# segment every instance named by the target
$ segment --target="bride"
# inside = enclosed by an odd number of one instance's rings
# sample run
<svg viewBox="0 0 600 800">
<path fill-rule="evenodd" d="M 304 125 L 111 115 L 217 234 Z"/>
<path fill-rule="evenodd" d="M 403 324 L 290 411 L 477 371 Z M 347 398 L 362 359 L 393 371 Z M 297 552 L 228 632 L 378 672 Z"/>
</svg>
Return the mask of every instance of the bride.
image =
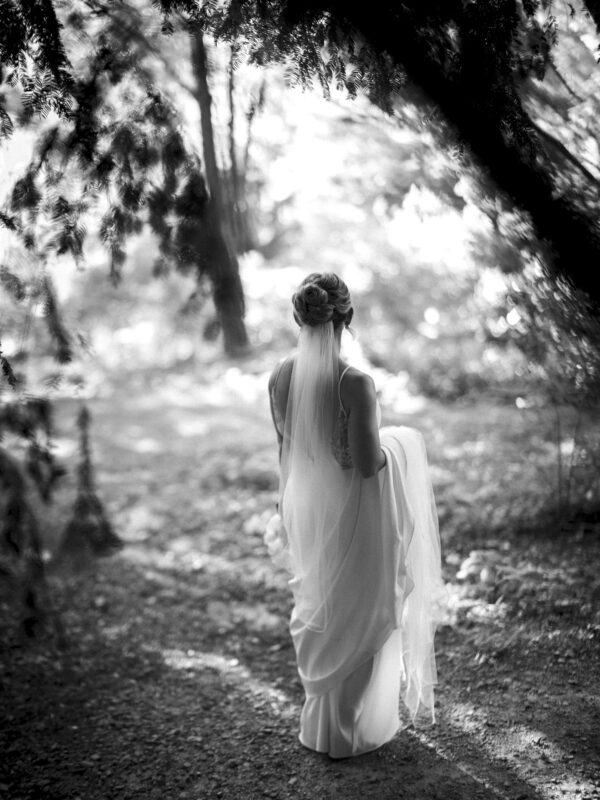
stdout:
<svg viewBox="0 0 600 800">
<path fill-rule="evenodd" d="M 274 560 L 288 568 L 294 603 L 290 624 L 300 677 L 306 696 L 300 719 L 300 741 L 306 747 L 340 759 L 374 750 L 393 737 L 400 726 L 399 705 L 400 698 L 410 721 L 434 722 L 434 687 L 436 680 L 434 641 L 438 603 L 443 592 L 437 518 L 422 435 L 410 427 L 379 428 L 381 418 L 372 378 L 343 362 L 340 356 L 341 334 L 353 318 L 349 289 L 337 275 L 313 273 L 306 278 L 292 297 L 294 317 L 300 328 L 297 352 L 277 365 L 268 382 L 271 409 L 280 449 L 280 483 L 279 514 L 269 524 L 266 540 Z"/>
</svg>

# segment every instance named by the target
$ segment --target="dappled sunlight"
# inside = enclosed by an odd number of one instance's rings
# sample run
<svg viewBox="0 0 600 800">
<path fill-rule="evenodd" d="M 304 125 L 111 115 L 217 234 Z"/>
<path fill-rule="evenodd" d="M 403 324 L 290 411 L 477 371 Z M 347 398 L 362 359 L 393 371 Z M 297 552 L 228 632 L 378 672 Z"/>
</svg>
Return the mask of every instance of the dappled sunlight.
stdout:
<svg viewBox="0 0 600 800">
<path fill-rule="evenodd" d="M 123 364 L 133 365 L 137 368 L 166 368 L 179 361 L 185 361 L 193 356 L 197 348 L 193 339 L 186 331 L 178 332 L 170 330 L 159 302 L 155 302 L 152 317 L 139 320 L 130 325 L 109 328 L 99 323 L 94 327 L 91 339 L 95 361 L 102 365 L 103 369 L 118 371 Z"/>
<path fill-rule="evenodd" d="M 230 658 L 214 653 L 192 650 L 165 649 L 161 651 L 162 658 L 167 665 L 173 669 L 201 673 L 207 670 L 217 671 L 220 677 L 243 694 L 251 696 L 254 701 L 260 704 L 268 704 L 270 710 L 278 716 L 284 718 L 292 718 L 297 716 L 299 709 L 288 694 L 253 676 L 250 670 L 241 664 L 237 658 Z"/>
<path fill-rule="evenodd" d="M 277 578 L 262 552 L 254 556 L 246 555 L 241 559 L 233 559 L 199 549 L 189 549 L 179 550 L 175 547 L 171 549 L 156 548 L 145 544 L 139 547 L 133 546 L 125 547 L 120 556 L 131 563 L 143 568 L 148 577 L 156 577 L 160 572 L 177 570 L 202 576 L 242 578 L 249 582 L 264 586 L 278 585 L 284 586 L 286 582 L 284 578 Z"/>
<path fill-rule="evenodd" d="M 145 567 L 152 567 L 159 570 L 181 569 L 187 572 L 198 572 L 202 571 L 213 575 L 225 573 L 237 572 L 237 567 L 230 560 L 221 556 L 203 552 L 193 552 L 188 550 L 183 554 L 171 549 L 162 549 L 146 546 L 139 548 L 128 547 L 122 552 L 122 557 L 134 564 Z"/>
<path fill-rule="evenodd" d="M 480 455 L 486 451 L 492 444 L 481 438 L 474 440 L 467 440 L 455 445 L 449 445 L 444 448 L 444 457 L 451 460 L 463 457 L 476 456 Z"/>
<path fill-rule="evenodd" d="M 181 574 L 171 567 L 167 568 L 149 566 L 146 562 L 138 562 L 133 559 L 125 558 L 125 561 L 142 567 L 140 574 L 149 587 L 145 594 L 144 603 L 144 613 L 152 613 L 155 618 L 161 617 L 164 613 L 163 603 L 168 599 L 173 599 L 181 587 Z M 200 574 L 194 574 L 192 583 L 186 585 L 185 590 L 191 600 L 200 602 L 204 600 L 211 585 L 208 575 Z"/>
<path fill-rule="evenodd" d="M 249 374 L 244 372 L 239 368 L 233 367 L 225 371 L 222 380 L 225 387 L 230 390 L 233 396 L 250 403 L 255 403 L 259 400 L 263 400 L 266 404 L 268 376 L 270 372 L 265 372 L 258 374 Z"/>
<path fill-rule="evenodd" d="M 173 411 L 175 416 L 180 417 L 182 410 L 194 410 L 199 413 L 227 408 L 235 401 L 243 402 L 246 406 L 258 404 L 268 408 L 267 391 L 268 371 L 245 371 L 239 367 L 228 367 L 224 364 L 218 362 L 209 369 L 198 369 L 193 366 L 183 374 L 166 372 L 162 382 L 155 377 L 149 390 L 142 396 L 136 399 L 136 405 L 145 410 L 162 409 L 166 406 Z"/>
<path fill-rule="evenodd" d="M 156 454 L 162 452 L 163 448 L 163 443 L 153 438 L 145 436 L 140 436 L 139 432 L 136 434 L 130 431 L 132 433 L 131 442 L 131 446 L 133 450 L 142 454 Z"/>
<path fill-rule="evenodd" d="M 547 733 L 533 725 L 529 726 L 513 719 L 509 726 L 504 726 L 500 734 L 490 739 L 487 732 L 496 726 L 493 708 L 488 709 L 468 703 L 453 702 L 444 707 L 444 715 L 453 727 L 472 738 L 480 749 L 490 758 L 507 762 L 512 770 L 524 781 L 531 781 L 535 772 L 541 771 L 543 777 L 535 776 L 535 787 L 540 796 L 549 800 L 580 795 L 594 798 L 597 785 L 582 778 L 574 771 L 569 771 L 568 762 L 576 762 L 572 755 L 549 738 Z"/>
<path fill-rule="evenodd" d="M 127 543 L 137 543 L 145 541 L 151 535 L 161 530 L 164 523 L 164 514 L 152 508 L 147 504 L 137 504 L 120 510 L 115 513 L 115 519 L 121 538 Z"/>
<path fill-rule="evenodd" d="M 510 771 L 497 766 L 494 760 L 492 769 L 494 776 L 490 781 L 490 766 L 484 763 L 481 750 L 476 752 L 476 758 L 459 757 L 441 741 L 437 738 L 433 738 L 425 731 L 418 729 L 408 730 L 409 735 L 430 751 L 440 758 L 454 765 L 461 774 L 463 779 L 463 787 L 469 782 L 473 781 L 486 800 L 514 800 L 515 796 L 514 791 L 504 788 L 510 785 L 505 781 Z M 526 798 L 525 794 L 517 794 L 519 798 Z M 503 786 L 502 788 L 498 785 L 501 779 Z M 531 797 L 540 797 L 536 793 Z"/>
<path fill-rule="evenodd" d="M 102 636 L 108 640 L 117 641 L 121 640 L 129 635 L 131 627 L 131 621 L 127 621 L 120 624 L 112 625 L 104 625 L 102 628 Z"/>
<path fill-rule="evenodd" d="M 195 417 L 182 418 L 178 417 L 175 421 L 175 425 L 177 433 L 186 437 L 204 437 L 211 431 L 211 425 L 209 421 Z"/>
<path fill-rule="evenodd" d="M 218 630 L 222 632 L 233 629 L 239 623 L 243 623 L 251 630 L 260 632 L 269 631 L 281 631 L 287 624 L 279 615 L 271 613 L 263 602 L 246 603 L 234 600 L 223 601 L 211 600 L 207 606 L 207 612 L 211 618 L 218 626 Z"/>
<path fill-rule="evenodd" d="M 492 625 L 502 620 L 506 616 L 507 606 L 502 601 L 488 602 L 480 596 L 474 595 L 472 588 L 461 583 L 446 583 L 447 602 L 444 623 L 454 627 L 465 620 L 471 624 L 477 624 L 481 626 Z"/>
</svg>

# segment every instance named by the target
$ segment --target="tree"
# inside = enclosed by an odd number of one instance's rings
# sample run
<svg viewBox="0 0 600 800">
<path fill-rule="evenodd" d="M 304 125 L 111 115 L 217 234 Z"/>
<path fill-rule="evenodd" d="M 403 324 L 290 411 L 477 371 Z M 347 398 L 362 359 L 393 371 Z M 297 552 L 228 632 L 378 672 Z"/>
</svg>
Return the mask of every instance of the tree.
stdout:
<svg viewBox="0 0 600 800">
<path fill-rule="evenodd" d="M 2 3 L 0 11 L 9 24 L 0 33 L 0 49 L 6 81 L 0 102 L 0 133 L 10 135 L 15 115 L 21 128 L 42 117 L 30 164 L 13 187 L 0 221 L 18 237 L 30 274 L 24 279 L 14 258 L 0 265 L 0 284 L 17 306 L 42 307 L 53 354 L 61 365 L 70 361 L 80 344 L 63 322 L 49 266 L 57 256 L 68 254 L 81 263 L 90 226 L 107 247 L 113 281 L 120 280 L 127 240 L 148 224 L 159 241 L 155 272 L 171 267 L 192 273 L 212 286 L 217 315 L 227 352 L 238 355 L 246 344 L 243 296 L 237 261 L 222 226 L 222 204 L 213 202 L 221 178 L 213 176 L 209 190 L 195 148 L 182 134 L 180 117 L 170 100 L 154 87 L 152 68 L 147 57 L 155 47 L 145 36 L 144 18 L 134 3 L 118 5 L 90 0 L 65 7 L 62 27 L 51 3 L 26 4 Z M 32 397 L 1 350 L 2 371 L 9 386 L 16 391 L 15 400 L 0 407 L 0 439 L 7 432 L 21 440 L 26 447 L 24 459 L 0 446 L 0 494 L 3 513 L 0 528 L 0 574 L 17 581 L 27 611 L 23 623 L 28 634 L 40 623 L 46 599 L 45 574 L 34 499 L 50 500 L 50 490 L 61 471 L 52 456 L 49 400 Z M 120 545 L 94 489 L 88 441 L 89 416 L 84 408 L 79 418 L 81 442 L 77 497 L 57 555 L 80 562 L 88 555 L 108 553 Z M 23 36 L 28 44 L 20 50 L 13 45 Z M 215 159 L 213 139 L 204 151 Z"/>
<path fill-rule="evenodd" d="M 476 160 L 489 196 L 499 194 L 502 201 L 519 209 L 524 217 L 521 248 L 543 264 L 549 275 L 560 276 L 584 291 L 597 306 L 600 294 L 594 272 L 600 256 L 600 240 L 598 179 L 574 156 L 537 129 L 525 107 L 521 89 L 532 75 L 541 81 L 550 67 L 558 33 L 551 0 L 475 2 L 423 0 L 399 3 L 377 0 L 369 6 L 332 1 L 256 2 L 249 0 L 197 6 L 187 0 L 162 0 L 165 15 L 177 8 L 218 38 L 243 42 L 256 63 L 290 58 L 296 80 L 305 82 L 317 77 L 325 91 L 333 80 L 353 94 L 362 89 L 378 104 L 392 111 L 396 92 L 408 84 L 421 93 L 421 101 L 437 119 L 438 126 Z M 569 9 L 580 19 L 591 13 L 597 24 L 600 16 L 595 2 Z"/>
<path fill-rule="evenodd" d="M 421 92 L 422 102 L 476 161 L 493 194 L 498 193 L 525 216 L 522 248 L 542 263 L 549 274 L 563 276 L 573 285 L 584 290 L 596 305 L 600 297 L 594 273 L 600 251 L 599 204 L 597 178 L 536 127 L 525 107 L 521 91 L 525 80 L 533 75 L 540 81 L 553 66 L 553 51 L 559 31 L 553 0 L 496 0 L 484 3 L 456 1 L 414 0 L 401 3 L 377 0 L 367 6 L 334 0 L 229 0 L 199 5 L 191 0 L 161 0 L 165 30 L 171 30 L 173 14 L 182 14 L 200 29 L 243 45 L 255 63 L 291 59 L 295 79 L 306 82 L 316 76 L 326 92 L 331 80 L 347 88 L 350 94 L 365 90 L 374 101 L 391 110 L 399 87 L 410 84 Z M 69 83 L 72 79 L 61 43 L 60 30 L 51 0 L 25 6 L 5 0 L 2 12 L 8 23 L 0 43 L 0 61 L 13 67 L 13 80 L 21 81 L 38 110 L 64 104 L 72 94 Z M 600 14 L 595 0 L 567 4 L 571 18 L 591 18 L 598 29 Z M 20 56 L 26 52 L 33 60 L 33 79 Z M 11 127 L 4 112 L 4 128 Z M 578 259 L 571 257 L 577 247 Z"/>
<path fill-rule="evenodd" d="M 0 217 L 42 264 L 55 255 L 70 253 L 80 261 L 92 211 L 103 213 L 99 233 L 109 252 L 111 277 L 120 279 L 127 239 L 148 223 L 160 242 L 156 273 L 172 267 L 196 273 L 199 282 L 207 278 L 212 287 L 219 327 L 223 330 L 225 350 L 236 355 L 247 347 L 243 293 L 237 260 L 226 225 L 220 175 L 216 166 L 205 61 L 195 62 L 198 85 L 196 93 L 201 109 L 206 176 L 193 145 L 181 134 L 181 120 L 174 105 L 156 87 L 150 57 L 160 51 L 158 45 L 147 37 L 148 21 L 134 3 L 115 5 L 97 0 L 81 0 L 64 17 L 63 35 L 85 41 L 87 53 L 74 46 L 70 55 L 79 70 L 67 86 L 74 104 L 55 123 L 44 126 L 31 163 L 12 191 L 9 206 Z M 38 58 L 39 87 L 34 79 L 34 95 L 27 88 L 31 82 L 18 58 L 13 59 L 9 82 L 22 84 L 24 105 L 20 118 L 26 122 L 37 109 L 43 114 L 56 109 L 55 93 L 67 91 L 64 72 L 50 73 L 36 46 L 37 29 L 30 25 L 28 52 Z M 52 238 L 38 236 L 40 225 L 52 231 Z"/>
<path fill-rule="evenodd" d="M 198 248 L 200 253 L 206 253 L 205 258 L 210 259 L 214 301 L 219 313 L 224 336 L 225 348 L 228 353 L 234 354 L 245 349 L 248 343 L 243 321 L 244 307 L 243 291 L 234 246 L 234 232 L 231 227 L 232 215 L 227 215 L 222 188 L 222 182 L 217 164 L 211 112 L 212 99 L 209 88 L 206 50 L 202 35 L 196 34 L 191 36 L 191 53 L 193 69 L 197 84 L 197 96 L 201 117 L 203 151 L 209 194 L 206 211 L 207 232 L 204 238 L 207 246 Z M 232 157 L 232 170 L 235 170 L 235 161 Z"/>
</svg>

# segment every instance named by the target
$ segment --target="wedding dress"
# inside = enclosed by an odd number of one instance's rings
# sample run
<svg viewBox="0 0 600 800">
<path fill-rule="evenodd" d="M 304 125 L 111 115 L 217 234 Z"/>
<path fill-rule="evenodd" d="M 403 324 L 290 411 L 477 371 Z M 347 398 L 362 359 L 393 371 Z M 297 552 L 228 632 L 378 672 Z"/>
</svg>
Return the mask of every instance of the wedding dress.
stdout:
<svg viewBox="0 0 600 800">
<path fill-rule="evenodd" d="M 374 750 L 393 737 L 400 725 L 399 699 L 410 722 L 433 722 L 436 677 L 434 635 L 443 593 L 439 536 L 436 513 L 423 438 L 417 430 L 405 426 L 381 428 L 380 439 L 387 463 L 374 477 L 363 478 L 353 466 L 347 443 L 347 416 L 341 401 L 340 388 L 345 372 L 338 374 L 338 358 L 333 346 L 333 325 L 301 328 L 298 352 L 293 366 L 285 418 L 278 411 L 274 396 L 279 373 L 275 376 L 271 398 L 274 421 L 282 440 L 279 518 L 273 519 L 265 539 L 274 561 L 287 567 L 294 599 L 290 629 L 306 699 L 301 714 L 299 739 L 307 747 L 340 759 Z"/>
</svg>

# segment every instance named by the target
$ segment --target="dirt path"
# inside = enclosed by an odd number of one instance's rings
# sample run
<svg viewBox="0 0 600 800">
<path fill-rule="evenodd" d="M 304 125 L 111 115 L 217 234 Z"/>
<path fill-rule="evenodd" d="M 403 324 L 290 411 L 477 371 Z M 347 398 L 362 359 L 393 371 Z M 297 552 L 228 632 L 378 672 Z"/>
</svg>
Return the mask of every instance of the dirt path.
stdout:
<svg viewBox="0 0 600 800">
<path fill-rule="evenodd" d="M 599 621 L 593 593 L 600 550 L 597 533 L 541 540 L 529 536 L 485 543 L 485 550 L 528 579 L 506 584 L 500 596 L 493 580 L 465 567 L 465 557 L 484 540 L 472 535 L 446 543 L 447 577 L 453 588 L 453 618 L 438 632 L 438 726 L 421 732 L 408 727 L 378 752 L 338 763 L 306 750 L 297 742 L 297 724 L 302 696 L 287 628 L 290 600 L 284 575 L 273 571 L 262 542 L 261 526 L 274 504 L 276 456 L 260 381 L 232 370 L 219 378 L 179 376 L 134 383 L 93 402 L 95 452 L 102 495 L 127 548 L 82 576 L 54 575 L 52 584 L 69 632 L 69 650 L 57 655 L 50 639 L 25 648 L 4 615 L 2 624 L 0 796 L 13 800 L 202 799 L 307 798 L 449 800 L 600 798 Z M 71 411 L 66 404 L 59 417 L 63 452 L 72 450 Z M 467 577 L 456 577 L 460 565 Z"/>
</svg>

